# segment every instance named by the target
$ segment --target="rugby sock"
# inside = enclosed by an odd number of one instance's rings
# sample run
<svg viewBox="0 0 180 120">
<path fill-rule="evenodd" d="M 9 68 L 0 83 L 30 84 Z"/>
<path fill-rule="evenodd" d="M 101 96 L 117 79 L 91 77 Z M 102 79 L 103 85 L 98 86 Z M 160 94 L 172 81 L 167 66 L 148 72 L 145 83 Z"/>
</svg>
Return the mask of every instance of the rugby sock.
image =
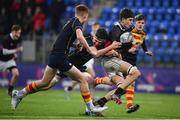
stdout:
<svg viewBox="0 0 180 120">
<path fill-rule="evenodd" d="M 100 77 L 102 78 L 97 77 L 95 80 L 95 85 L 104 84 L 106 79 L 106 77 Z"/>
<path fill-rule="evenodd" d="M 128 108 L 133 105 L 134 93 L 134 87 L 132 86 L 130 87 L 128 87 L 126 91 L 127 91 L 126 94 L 126 98 L 127 102 L 126 103 L 126 107 Z"/>
<path fill-rule="evenodd" d="M 68 86 L 67 90 L 70 91 L 74 90 L 73 89 L 73 87 L 72 86 Z"/>
<path fill-rule="evenodd" d="M 12 92 L 14 88 L 14 86 L 10 85 L 8 87 L 8 93 L 11 97 Z"/>
<path fill-rule="evenodd" d="M 93 105 L 91 97 L 90 92 L 85 92 L 80 94 L 82 95 L 82 96 L 89 110 L 95 106 Z"/>
<path fill-rule="evenodd" d="M 36 82 L 33 82 L 31 83 L 25 87 L 26 92 L 29 93 L 33 93 L 39 90 L 38 89 Z"/>
<path fill-rule="evenodd" d="M 93 102 L 93 103 L 95 106 L 100 105 L 102 107 L 109 101 L 104 97 L 102 98 L 101 98 L 98 100 Z"/>
<path fill-rule="evenodd" d="M 116 96 L 120 96 L 126 93 L 126 90 L 122 89 L 123 88 L 118 87 L 114 93 Z"/>
</svg>

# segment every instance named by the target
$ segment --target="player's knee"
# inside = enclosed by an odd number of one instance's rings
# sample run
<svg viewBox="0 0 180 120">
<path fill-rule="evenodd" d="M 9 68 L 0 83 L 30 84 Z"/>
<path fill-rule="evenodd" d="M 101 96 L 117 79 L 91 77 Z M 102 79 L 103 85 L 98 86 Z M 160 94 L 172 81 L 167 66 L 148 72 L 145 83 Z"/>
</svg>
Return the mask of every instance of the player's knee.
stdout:
<svg viewBox="0 0 180 120">
<path fill-rule="evenodd" d="M 137 69 L 138 68 L 134 66 L 130 69 L 129 74 L 133 75 L 137 80 L 141 75 L 141 72 Z"/>
<path fill-rule="evenodd" d="M 138 69 L 134 71 L 136 73 L 134 73 L 137 79 L 140 78 L 141 74 L 141 73 Z"/>
</svg>

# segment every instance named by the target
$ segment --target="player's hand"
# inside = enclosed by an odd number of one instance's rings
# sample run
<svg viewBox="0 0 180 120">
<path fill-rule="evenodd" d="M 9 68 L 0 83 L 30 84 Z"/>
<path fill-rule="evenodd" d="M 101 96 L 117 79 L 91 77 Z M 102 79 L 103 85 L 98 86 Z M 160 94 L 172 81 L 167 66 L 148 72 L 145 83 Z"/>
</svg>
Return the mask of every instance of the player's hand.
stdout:
<svg viewBox="0 0 180 120">
<path fill-rule="evenodd" d="M 119 54 L 117 51 L 113 50 L 111 50 L 113 56 L 118 56 Z"/>
<path fill-rule="evenodd" d="M 113 42 L 111 45 L 112 49 L 115 49 L 121 47 L 122 44 L 120 42 L 114 41 Z"/>
<path fill-rule="evenodd" d="M 135 47 L 131 47 L 128 51 L 130 53 L 135 54 L 137 50 Z"/>
<path fill-rule="evenodd" d="M 146 55 L 153 56 L 153 53 L 150 51 L 148 51 L 144 53 L 148 54 Z"/>
<path fill-rule="evenodd" d="M 23 47 L 18 47 L 17 49 L 16 47 L 16 52 L 22 52 L 23 51 Z"/>
</svg>

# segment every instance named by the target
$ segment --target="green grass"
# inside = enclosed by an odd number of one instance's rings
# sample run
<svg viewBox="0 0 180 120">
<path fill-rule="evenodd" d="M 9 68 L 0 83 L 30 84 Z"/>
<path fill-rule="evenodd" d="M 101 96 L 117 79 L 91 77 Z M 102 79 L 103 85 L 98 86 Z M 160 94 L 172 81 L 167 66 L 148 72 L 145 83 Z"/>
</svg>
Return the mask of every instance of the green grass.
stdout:
<svg viewBox="0 0 180 120">
<path fill-rule="evenodd" d="M 0 88 L 0 119 L 92 119 L 100 119 L 95 117 L 90 117 L 79 115 L 84 112 L 85 106 L 81 97 L 79 91 L 75 91 L 71 92 L 70 96 L 70 100 L 65 99 L 65 98 L 64 94 L 62 90 L 52 90 L 44 92 L 41 92 L 27 96 L 21 103 L 18 107 L 16 111 L 12 111 L 11 109 L 10 102 L 10 98 L 11 97 L 7 96 L 7 92 L 6 89 L 4 89 Z M 109 107 L 105 112 L 104 111 L 105 117 L 101 119 L 134 119 L 138 120 L 139 119 L 180 119 L 180 109 L 179 111 L 180 103 L 180 97 L 179 95 L 157 94 L 144 94 L 140 93 L 135 95 L 135 102 L 139 104 L 141 106 L 140 110 L 136 112 L 131 114 L 127 114 L 126 112 L 125 105 L 125 100 L 123 97 L 123 104 L 117 106 L 114 102 L 110 102 L 106 105 Z M 102 96 L 106 93 L 104 92 L 98 92 L 97 91 L 96 96 Z"/>
</svg>

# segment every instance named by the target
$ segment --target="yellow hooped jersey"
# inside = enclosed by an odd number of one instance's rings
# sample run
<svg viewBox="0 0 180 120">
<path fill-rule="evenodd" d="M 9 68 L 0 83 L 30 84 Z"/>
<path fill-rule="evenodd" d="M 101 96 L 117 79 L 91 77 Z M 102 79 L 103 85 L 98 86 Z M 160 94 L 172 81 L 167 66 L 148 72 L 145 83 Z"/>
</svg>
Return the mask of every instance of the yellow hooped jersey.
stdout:
<svg viewBox="0 0 180 120">
<path fill-rule="evenodd" d="M 144 41 L 146 37 L 146 33 L 143 31 L 137 31 L 136 32 L 135 27 L 131 32 L 134 38 L 134 42 L 140 44 L 142 44 Z"/>
</svg>

